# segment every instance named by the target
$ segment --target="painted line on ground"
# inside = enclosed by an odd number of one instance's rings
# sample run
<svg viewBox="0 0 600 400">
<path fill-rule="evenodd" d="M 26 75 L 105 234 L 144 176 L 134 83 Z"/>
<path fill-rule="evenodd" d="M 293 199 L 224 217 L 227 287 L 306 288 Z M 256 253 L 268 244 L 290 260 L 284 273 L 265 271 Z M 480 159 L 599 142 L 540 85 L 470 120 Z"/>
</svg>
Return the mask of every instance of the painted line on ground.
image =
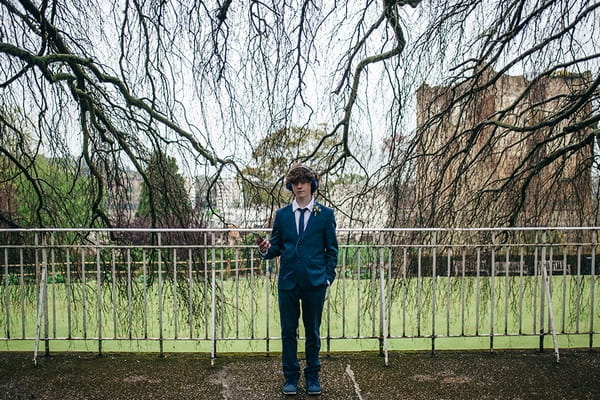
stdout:
<svg viewBox="0 0 600 400">
<path fill-rule="evenodd" d="M 353 384 L 355 393 L 356 393 L 357 397 L 359 400 L 363 400 L 361 393 L 361 390 L 355 378 L 354 373 L 350 366 L 350 364 L 348 364 L 345 371 L 346 373 L 349 377 Z"/>
<path fill-rule="evenodd" d="M 229 400 L 231 399 L 230 392 L 230 387 L 228 382 L 229 380 L 229 374 L 227 370 L 226 372 L 225 367 L 219 371 L 216 376 L 215 383 L 221 386 L 222 388 L 221 392 L 223 400 Z"/>
</svg>

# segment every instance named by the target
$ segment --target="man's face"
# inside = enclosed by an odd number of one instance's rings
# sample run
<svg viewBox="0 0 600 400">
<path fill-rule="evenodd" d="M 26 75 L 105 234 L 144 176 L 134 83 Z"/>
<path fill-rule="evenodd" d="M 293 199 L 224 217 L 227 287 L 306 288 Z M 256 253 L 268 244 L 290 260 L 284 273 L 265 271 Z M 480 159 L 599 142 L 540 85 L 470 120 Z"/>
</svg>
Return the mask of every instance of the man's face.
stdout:
<svg viewBox="0 0 600 400">
<path fill-rule="evenodd" d="M 293 183 L 292 184 L 292 189 L 295 196 L 301 198 L 305 198 L 311 196 L 311 186 L 310 182 L 306 181 L 301 181 Z"/>
</svg>

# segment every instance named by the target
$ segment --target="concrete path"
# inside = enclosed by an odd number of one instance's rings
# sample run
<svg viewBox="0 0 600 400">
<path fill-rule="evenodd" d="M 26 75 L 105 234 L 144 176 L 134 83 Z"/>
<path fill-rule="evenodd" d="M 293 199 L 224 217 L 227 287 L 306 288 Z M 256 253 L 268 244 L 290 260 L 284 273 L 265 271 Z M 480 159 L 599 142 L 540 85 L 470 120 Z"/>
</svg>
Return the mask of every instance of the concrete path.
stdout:
<svg viewBox="0 0 600 400">
<path fill-rule="evenodd" d="M 373 353 L 335 354 L 322 360 L 322 383 L 324 391 L 320 397 L 309 396 L 302 391 L 296 396 L 282 396 L 281 389 L 280 361 L 278 356 L 250 355 L 225 355 L 215 360 L 214 367 L 207 355 L 185 354 L 167 354 L 163 359 L 154 354 L 113 354 L 98 356 L 91 354 L 64 353 L 40 358 L 38 366 L 34 367 L 31 353 L 0 353 L 0 399 L 59 399 L 63 400 L 104 399 L 197 399 L 201 400 L 260 399 L 346 399 L 359 400 L 394 399 L 600 399 L 600 351 L 561 351 L 561 362 L 556 364 L 552 352 L 512 351 L 492 353 L 484 352 L 438 352 L 435 356 L 425 353 L 390 353 L 390 366 L 385 366 L 382 358 Z"/>
</svg>

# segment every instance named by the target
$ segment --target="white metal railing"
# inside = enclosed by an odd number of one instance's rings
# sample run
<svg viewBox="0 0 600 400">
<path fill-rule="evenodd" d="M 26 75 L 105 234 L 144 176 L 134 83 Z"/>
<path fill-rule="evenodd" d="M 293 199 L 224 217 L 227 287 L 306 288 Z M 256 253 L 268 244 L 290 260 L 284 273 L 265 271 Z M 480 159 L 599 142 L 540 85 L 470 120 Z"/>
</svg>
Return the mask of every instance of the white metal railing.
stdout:
<svg viewBox="0 0 600 400">
<path fill-rule="evenodd" d="M 106 342 L 156 342 L 162 355 L 165 343 L 184 343 L 195 350 L 205 342 L 213 360 L 220 349 L 242 342 L 245 350 L 272 352 L 279 342 L 276 280 L 279 261 L 260 261 L 248 229 L 228 230 L 76 229 L 0 230 L 2 259 L 0 339 L 7 343 L 34 341 L 34 361 L 42 343 L 48 355 L 52 342 L 93 342 L 100 354 Z M 337 278 L 328 295 L 322 331 L 327 352 L 338 349 L 356 349 L 356 343 L 376 342 L 386 362 L 390 346 L 405 339 L 429 340 L 432 353 L 441 339 L 486 339 L 491 352 L 498 338 L 539 338 L 539 349 L 544 350 L 546 337 L 550 337 L 558 362 L 560 337 L 587 337 L 587 346 L 593 347 L 600 315 L 595 299 L 598 282 L 596 278 L 597 236 L 599 228 L 391 229 L 338 229 L 339 258 Z M 451 347 L 461 349 L 465 342 L 456 340 Z"/>
</svg>

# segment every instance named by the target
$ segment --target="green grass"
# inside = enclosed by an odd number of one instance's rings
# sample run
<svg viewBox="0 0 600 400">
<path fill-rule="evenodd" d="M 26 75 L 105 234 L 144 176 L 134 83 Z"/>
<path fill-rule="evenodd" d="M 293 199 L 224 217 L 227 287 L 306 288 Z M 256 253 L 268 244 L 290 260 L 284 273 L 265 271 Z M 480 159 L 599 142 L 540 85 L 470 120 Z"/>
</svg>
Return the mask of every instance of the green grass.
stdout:
<svg viewBox="0 0 600 400">
<path fill-rule="evenodd" d="M 177 277 L 177 285 L 164 274 L 161 286 L 157 278 L 145 286 L 142 279 L 133 279 L 130 291 L 125 280 L 116 282 L 104 281 L 99 288 L 95 274 L 89 274 L 86 282 L 72 281 L 69 286 L 63 279 L 55 279 L 48 286 L 48 334 L 52 351 L 98 351 L 101 320 L 102 351 L 161 351 L 166 351 L 210 352 L 213 326 L 211 308 L 213 292 L 211 282 L 194 281 L 190 303 L 190 288 L 185 277 Z M 548 312 L 539 277 L 503 277 L 431 278 L 396 280 L 387 283 L 385 294 L 389 349 L 416 350 L 432 348 L 432 335 L 436 349 L 490 348 L 490 333 L 494 334 L 494 348 L 538 348 L 542 318 L 544 331 L 549 332 Z M 217 276 L 215 291 L 217 352 L 276 352 L 280 350 L 280 341 L 265 339 L 279 337 L 276 283 L 263 277 L 241 277 L 238 281 Z M 362 350 L 378 350 L 380 343 L 380 281 L 376 279 L 360 279 L 340 278 L 333 284 L 325 311 L 322 325 L 323 348 L 335 351 Z M 593 283 L 590 276 L 554 276 L 552 280 L 553 311 L 557 332 L 569 334 L 560 336 L 560 347 L 588 347 L 590 326 L 597 331 L 600 324 L 600 305 L 595 306 L 593 320 L 589 317 Z M 0 317 L 2 343 L 5 350 L 31 350 L 36 333 L 37 300 L 35 286 L 16 282 L 1 287 L 2 311 Z M 594 297 L 600 296 L 599 279 L 594 282 Z M 552 347 L 550 334 L 544 338 L 544 346 Z M 540 311 L 542 299 L 546 307 L 542 317 Z"/>
</svg>

